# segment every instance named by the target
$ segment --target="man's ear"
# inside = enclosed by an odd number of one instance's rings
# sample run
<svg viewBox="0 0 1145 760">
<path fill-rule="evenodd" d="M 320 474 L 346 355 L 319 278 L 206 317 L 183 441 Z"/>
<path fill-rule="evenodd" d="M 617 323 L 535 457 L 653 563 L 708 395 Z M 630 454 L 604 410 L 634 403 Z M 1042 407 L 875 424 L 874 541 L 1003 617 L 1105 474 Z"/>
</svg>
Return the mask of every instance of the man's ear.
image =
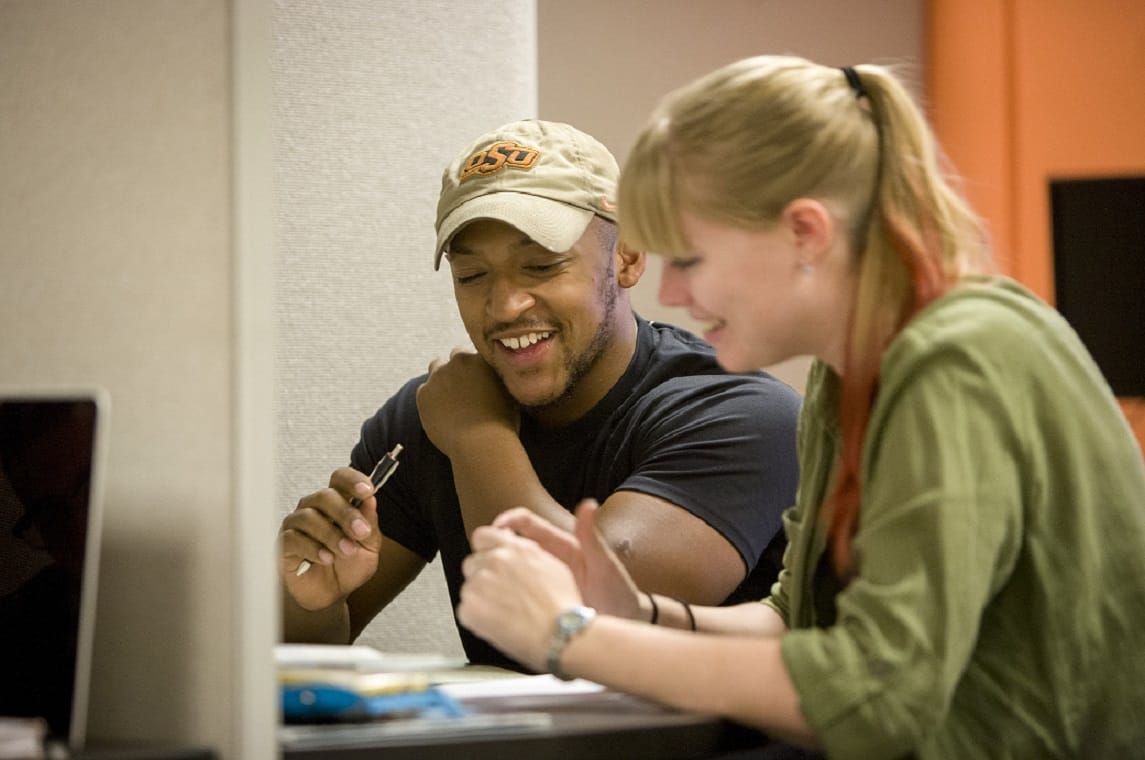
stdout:
<svg viewBox="0 0 1145 760">
<path fill-rule="evenodd" d="M 791 239 L 796 248 L 799 264 L 806 266 L 816 266 L 831 247 L 836 233 L 835 219 L 825 205 L 819 200 L 808 198 L 797 198 L 789 203 L 784 209 L 781 215 L 781 223 L 787 229 Z"/>
<path fill-rule="evenodd" d="M 615 257 L 616 261 L 616 275 L 619 286 L 623 288 L 630 288 L 636 285 L 644 273 L 646 265 L 646 254 L 641 251 L 635 251 L 618 241 L 616 245 Z"/>
</svg>

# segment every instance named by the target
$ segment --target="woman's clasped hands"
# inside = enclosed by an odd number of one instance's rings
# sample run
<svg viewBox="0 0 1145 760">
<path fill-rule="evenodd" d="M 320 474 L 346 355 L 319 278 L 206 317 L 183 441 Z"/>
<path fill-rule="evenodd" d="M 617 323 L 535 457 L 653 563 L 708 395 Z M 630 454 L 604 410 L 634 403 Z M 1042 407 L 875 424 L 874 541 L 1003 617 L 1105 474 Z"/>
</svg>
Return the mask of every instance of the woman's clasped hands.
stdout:
<svg viewBox="0 0 1145 760">
<path fill-rule="evenodd" d="M 566 610 L 581 605 L 591 606 L 602 614 L 635 619 L 640 615 L 639 591 L 616 555 L 604 542 L 595 524 L 597 503 L 587 499 L 577 506 L 575 534 L 569 534 L 546 521 L 522 506 L 502 512 L 492 525 L 477 528 L 471 536 L 472 552 L 461 565 L 465 579 L 457 612 L 459 622 L 509 655 L 539 672 L 545 671 L 545 661 L 556 618 Z"/>
</svg>

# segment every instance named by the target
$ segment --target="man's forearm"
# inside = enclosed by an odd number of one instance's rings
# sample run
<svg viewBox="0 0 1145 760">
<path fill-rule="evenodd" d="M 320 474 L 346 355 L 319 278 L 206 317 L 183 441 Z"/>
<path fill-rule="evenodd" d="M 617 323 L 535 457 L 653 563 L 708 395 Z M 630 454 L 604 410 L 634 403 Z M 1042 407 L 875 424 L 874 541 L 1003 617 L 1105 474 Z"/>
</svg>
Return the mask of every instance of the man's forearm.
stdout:
<svg viewBox="0 0 1145 760">
<path fill-rule="evenodd" d="M 496 516 L 510 507 L 525 506 L 563 529 L 571 531 L 575 523 L 572 514 L 552 498 L 539 479 L 519 438 L 510 431 L 493 427 L 468 435 L 463 445 L 456 448 L 450 458 L 455 483 L 467 534 L 471 535 L 477 527 L 491 523 Z"/>
</svg>

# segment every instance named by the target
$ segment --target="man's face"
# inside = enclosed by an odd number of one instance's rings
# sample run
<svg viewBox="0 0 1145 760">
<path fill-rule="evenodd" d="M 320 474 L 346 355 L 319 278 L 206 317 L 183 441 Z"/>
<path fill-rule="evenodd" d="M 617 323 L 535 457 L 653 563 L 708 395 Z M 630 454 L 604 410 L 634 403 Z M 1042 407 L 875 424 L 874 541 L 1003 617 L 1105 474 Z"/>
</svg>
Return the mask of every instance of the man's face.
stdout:
<svg viewBox="0 0 1145 760">
<path fill-rule="evenodd" d="M 623 372 L 630 356 L 614 339 L 619 321 L 633 319 L 627 309 L 617 309 L 620 289 L 616 281 L 613 252 L 603 247 L 596 225 L 607 223 L 594 221 L 571 250 L 558 253 L 547 250 L 510 225 L 492 220 L 478 220 L 466 226 L 452 239 L 448 256 L 460 315 L 475 348 L 500 377 L 511 396 L 523 406 L 541 414 L 575 410 L 582 415 L 608 391 Z"/>
</svg>

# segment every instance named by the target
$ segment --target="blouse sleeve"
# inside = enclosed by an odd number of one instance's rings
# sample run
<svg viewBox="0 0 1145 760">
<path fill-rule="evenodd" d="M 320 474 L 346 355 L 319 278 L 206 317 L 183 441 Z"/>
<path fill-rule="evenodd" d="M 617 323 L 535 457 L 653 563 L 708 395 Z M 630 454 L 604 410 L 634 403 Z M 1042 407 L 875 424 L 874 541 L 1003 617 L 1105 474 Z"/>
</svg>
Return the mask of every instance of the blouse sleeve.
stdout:
<svg viewBox="0 0 1145 760">
<path fill-rule="evenodd" d="M 853 543 L 857 575 L 836 598 L 836 624 L 828 628 L 795 630 L 785 635 L 781 653 L 801 698 L 802 711 L 831 757 L 856 758 L 905 755 L 943 718 L 960 676 L 971 655 L 983 609 L 1013 567 L 1021 539 L 1022 505 L 1019 453 L 1013 415 L 996 383 L 969 354 L 955 349 L 936 353 L 883 385 L 865 440 L 860 524 Z"/>
</svg>

